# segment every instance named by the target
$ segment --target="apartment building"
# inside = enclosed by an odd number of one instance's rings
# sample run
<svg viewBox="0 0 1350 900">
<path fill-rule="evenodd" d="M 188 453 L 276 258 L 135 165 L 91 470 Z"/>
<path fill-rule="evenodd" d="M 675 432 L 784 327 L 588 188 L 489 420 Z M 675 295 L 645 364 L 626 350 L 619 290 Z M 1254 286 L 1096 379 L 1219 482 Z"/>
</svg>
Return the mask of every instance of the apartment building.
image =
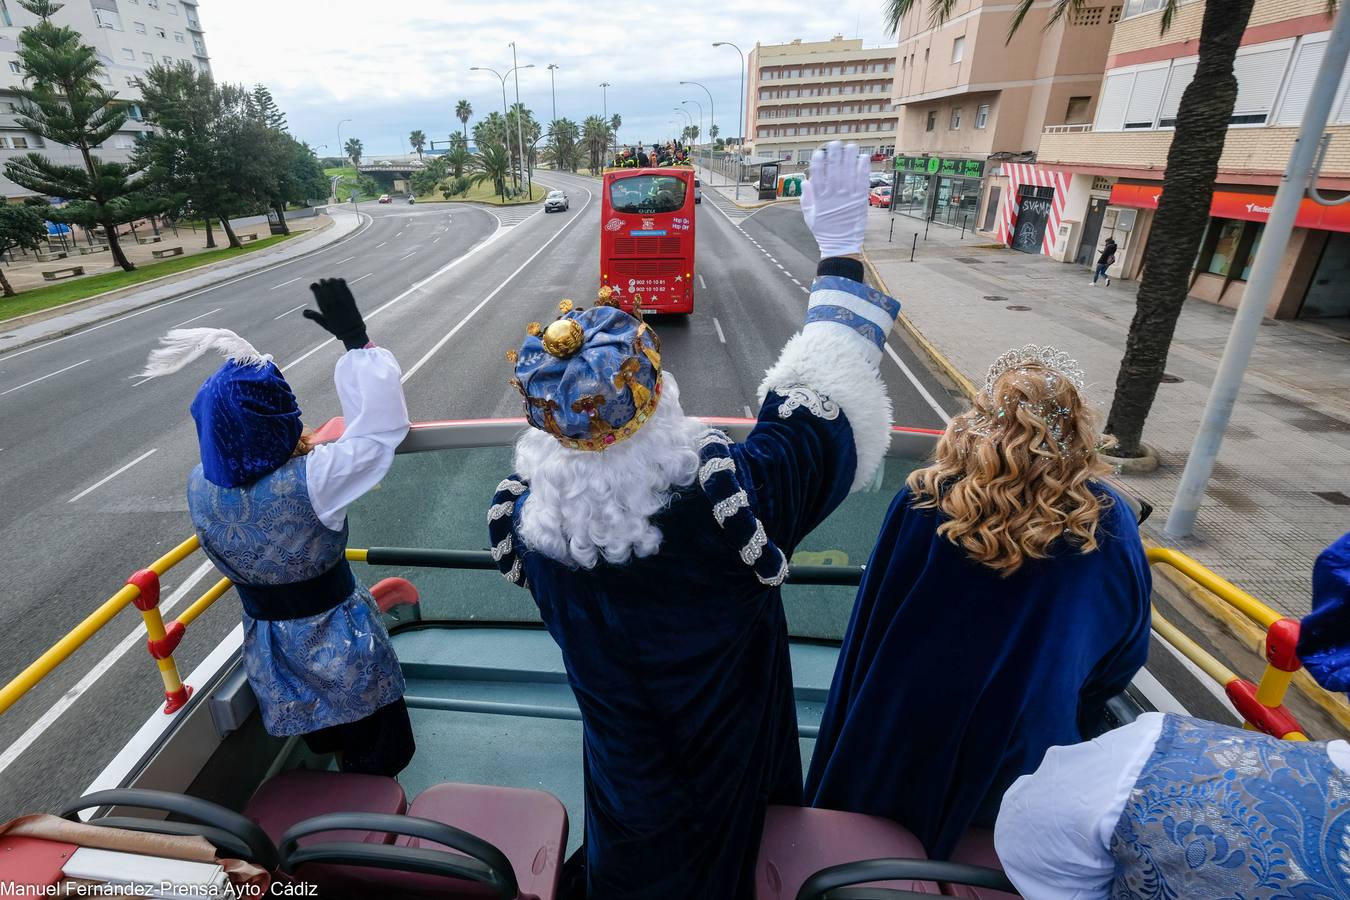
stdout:
<svg viewBox="0 0 1350 900">
<path fill-rule="evenodd" d="M 895 101 L 900 110 L 893 212 L 1006 237 L 1005 211 L 1012 199 L 1027 187 L 1049 213 L 1061 201 L 1066 186 L 1033 165 L 1045 126 L 1092 122 L 1100 93 L 1101 78 L 1114 25 L 1121 15 L 1121 2 L 1087 3 L 1048 28 L 1049 4 L 1035 4 L 1010 39 L 1015 4 L 960 0 L 943 23 L 932 22 L 929 3 L 916 3 L 900 23 Z M 1038 232 L 1026 234 L 1024 244 L 1044 236 Z"/>
<path fill-rule="evenodd" d="M 1070 182 L 1058 227 L 1057 257 L 1084 263 L 1109 235 L 1121 246 L 1113 272 L 1122 277 L 1138 278 L 1158 201 L 1180 98 L 1194 74 L 1203 3 L 1182 4 L 1168 33 L 1160 35 L 1160 0 L 1126 0 L 1121 20 L 1115 29 L 1100 86 L 1101 99 L 1089 124 L 1047 128 L 1040 145 L 1039 165 Z M 1257 0 L 1234 64 L 1239 89 L 1221 157 L 1208 228 L 1195 264 L 1191 296 L 1232 307 L 1239 303 L 1326 44 L 1331 23 L 1324 0 Z M 1350 318 L 1350 205 L 1325 207 L 1305 198 L 1266 315 L 1276 318 Z M 1343 77 L 1329 126 L 1332 140 L 1316 186 L 1332 198 L 1350 190 L 1350 77 Z M 1021 209 L 1013 211 L 1018 231 L 1023 227 Z"/>
<path fill-rule="evenodd" d="M 748 59 L 746 149 L 751 154 L 804 166 L 815 148 L 834 138 L 857 143 L 869 155 L 890 157 L 895 149 L 896 118 L 891 99 L 896 61 L 894 48 L 864 49 L 862 41 L 836 35 L 827 41 L 805 42 L 798 39 L 786 44 L 770 45 L 756 44 Z"/>
<path fill-rule="evenodd" d="M 156 63 L 170 64 L 185 61 L 204 72 L 210 72 L 210 63 L 196 0 L 69 0 L 54 18 L 58 23 L 77 29 L 87 44 L 95 48 L 104 67 L 103 85 L 128 105 L 131 117 L 123 128 L 99 149 L 100 157 L 117 162 L 129 159 L 136 135 L 146 129 L 141 117 L 136 79 Z M 13 92 L 23 84 L 17 54 L 19 32 L 37 19 L 12 0 L 0 0 L 0 192 L 8 199 L 32 194 L 2 176 L 4 160 L 37 149 L 59 163 L 83 165 L 77 150 L 44 142 L 40 136 L 24 130 L 15 118 L 20 99 Z"/>
</svg>

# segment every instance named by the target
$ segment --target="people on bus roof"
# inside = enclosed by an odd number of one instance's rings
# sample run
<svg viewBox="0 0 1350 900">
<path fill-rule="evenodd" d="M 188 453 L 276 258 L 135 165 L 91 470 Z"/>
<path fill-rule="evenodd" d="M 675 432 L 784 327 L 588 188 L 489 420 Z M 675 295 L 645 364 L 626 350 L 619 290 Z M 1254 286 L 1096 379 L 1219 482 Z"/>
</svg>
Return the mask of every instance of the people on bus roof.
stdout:
<svg viewBox="0 0 1350 900">
<path fill-rule="evenodd" d="M 206 555 L 232 581 L 243 606 L 243 663 L 269 735 L 301 735 L 315 754 L 336 753 L 343 771 L 394 776 L 408 764 L 415 750 L 400 667 L 370 592 L 356 581 L 345 558 L 348 505 L 376 486 L 392 464 L 395 450 L 409 429 L 399 366 L 392 353 L 369 342 L 362 317 L 344 280 L 336 279 L 310 285 L 320 308 L 303 313 L 339 339 L 347 349 L 337 362 L 334 375 L 346 429 L 335 442 L 317 444 L 304 429 L 295 396 L 276 365 L 231 330 L 197 328 L 170 331 L 149 358 L 143 375 L 160 376 L 176 372 L 212 349 L 227 360 L 200 388 L 191 406 L 202 459 L 189 476 L 187 498 L 193 525 Z"/>
<path fill-rule="evenodd" d="M 1060 351 L 1030 345 L 1004 354 L 994 363 L 970 410 L 951 420 L 929 465 L 913 472 L 891 505 L 864 576 L 840 653 L 805 789 L 811 805 L 890 817 L 915 832 L 933 858 L 946 859 L 969 825 L 993 826 L 1002 794 L 1017 777 L 1034 769 L 1049 746 L 1077 742 L 1107 699 L 1124 689 L 1146 659 L 1150 624 L 1150 572 L 1131 508 L 1108 487 L 1079 366 Z"/>
<path fill-rule="evenodd" d="M 487 515 L 491 545 L 504 576 L 532 592 L 545 625 L 560 647 L 584 725 L 585 847 L 568 869 L 590 898 L 658 900 L 740 900 L 753 894 L 753 867 L 767 804 L 801 802 L 801 768 L 786 624 L 780 594 L 793 548 L 849 494 L 872 479 L 889 443 L 890 407 L 877 365 L 900 304 L 864 284 L 860 255 L 867 214 L 867 158 L 835 141 L 818 158 L 803 194 L 802 211 L 822 254 L 802 332 L 790 340 L 764 379 L 758 422 L 742 443 L 684 413 L 677 382 L 663 367 L 658 338 L 647 323 L 620 310 L 602 288 L 599 306 L 565 313 L 545 328 L 534 322 L 515 360 L 514 379 L 531 426 L 515 444 L 515 471 L 500 484 Z"/>
<path fill-rule="evenodd" d="M 1350 867 L 1345 856 L 1350 835 L 1350 744 L 1343 740 L 1312 743 L 1280 740 L 1265 734 L 1169 714 L 1147 713 L 1133 723 L 1085 743 L 1050 749 L 1034 774 L 1021 777 L 1005 795 L 995 834 L 996 848 L 1006 873 L 1025 897 L 1049 900 L 1100 900 L 1136 897 L 1241 897 L 1247 900 L 1350 897 Z M 1347 690 L 1345 661 L 1350 659 L 1350 539 L 1349 533 L 1320 556 L 1315 567 L 1313 613 L 1302 621 L 1300 652 L 1311 673 L 1327 690 Z"/>
</svg>

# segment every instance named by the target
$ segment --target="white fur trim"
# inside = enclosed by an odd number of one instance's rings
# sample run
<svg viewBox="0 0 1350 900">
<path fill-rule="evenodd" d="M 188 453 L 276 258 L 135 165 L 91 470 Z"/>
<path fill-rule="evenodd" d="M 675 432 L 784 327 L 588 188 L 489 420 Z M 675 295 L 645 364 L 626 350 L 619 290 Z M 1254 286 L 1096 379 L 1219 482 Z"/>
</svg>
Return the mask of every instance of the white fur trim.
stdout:
<svg viewBox="0 0 1350 900">
<path fill-rule="evenodd" d="M 891 403 L 876 365 L 863 358 L 858 349 L 866 342 L 846 329 L 810 327 L 789 340 L 773 367 L 768 370 L 759 390 L 761 399 L 772 389 L 800 384 L 809 386 L 823 393 L 842 408 L 852 429 L 858 461 L 851 487 L 854 492 L 870 483 L 889 446 L 892 417 Z"/>
<path fill-rule="evenodd" d="M 217 328 L 190 328 L 171 330 L 159 340 L 162 346 L 150 352 L 144 369 L 139 373 L 139 377 L 158 377 L 175 373 L 211 350 L 216 350 L 227 360 L 242 365 L 262 366 L 271 360 L 271 356 L 261 354 L 247 341 L 231 330 Z"/>
</svg>

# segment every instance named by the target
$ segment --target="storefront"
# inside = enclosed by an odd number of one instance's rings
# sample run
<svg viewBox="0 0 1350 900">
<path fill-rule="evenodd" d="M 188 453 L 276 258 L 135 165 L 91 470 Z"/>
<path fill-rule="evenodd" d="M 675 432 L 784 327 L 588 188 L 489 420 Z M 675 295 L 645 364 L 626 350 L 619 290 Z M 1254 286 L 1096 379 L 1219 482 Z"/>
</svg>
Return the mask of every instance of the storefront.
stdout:
<svg viewBox="0 0 1350 900">
<path fill-rule="evenodd" d="M 1324 206 L 1307 197 L 1302 201 L 1265 315 L 1274 318 L 1350 317 L 1350 292 L 1345 287 L 1350 268 L 1345 251 L 1350 248 L 1350 206 Z M 1273 193 L 1221 190 L 1214 191 L 1209 222 L 1195 261 L 1190 296 L 1234 308 L 1241 302 L 1274 200 Z M 1139 215 L 1140 227 L 1134 231 L 1132 246 L 1124 248 L 1131 260 L 1124 275 L 1137 278 L 1162 189 L 1159 183 L 1117 183 L 1112 190 L 1108 217 L 1113 213 Z"/>
<path fill-rule="evenodd" d="M 897 176 L 892 212 L 955 227 L 974 227 L 977 205 L 979 200 L 985 164 L 985 160 L 898 156 L 895 162 Z"/>
</svg>

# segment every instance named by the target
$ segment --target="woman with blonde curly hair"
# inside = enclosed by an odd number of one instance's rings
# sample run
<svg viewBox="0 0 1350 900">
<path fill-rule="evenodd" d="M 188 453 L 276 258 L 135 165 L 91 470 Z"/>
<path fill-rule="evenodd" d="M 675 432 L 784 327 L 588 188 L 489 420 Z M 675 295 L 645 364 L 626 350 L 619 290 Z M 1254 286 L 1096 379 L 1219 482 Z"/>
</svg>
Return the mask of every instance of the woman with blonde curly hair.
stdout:
<svg viewBox="0 0 1350 900">
<path fill-rule="evenodd" d="M 1021 775 L 1035 770 L 1048 747 L 1082 741 L 1084 723 L 1096 720 L 1106 699 L 1122 691 L 1147 658 L 1151 576 L 1131 509 L 1106 486 L 1092 414 L 1081 394 L 1083 371 L 1061 351 L 1027 345 L 996 360 L 970 410 L 951 421 L 929 465 L 913 472 L 893 503 L 865 573 L 840 655 L 805 789 L 811 805 L 891 817 L 915 832 L 934 858 L 948 858 L 969 825 L 992 827 L 1004 791 Z"/>
</svg>

